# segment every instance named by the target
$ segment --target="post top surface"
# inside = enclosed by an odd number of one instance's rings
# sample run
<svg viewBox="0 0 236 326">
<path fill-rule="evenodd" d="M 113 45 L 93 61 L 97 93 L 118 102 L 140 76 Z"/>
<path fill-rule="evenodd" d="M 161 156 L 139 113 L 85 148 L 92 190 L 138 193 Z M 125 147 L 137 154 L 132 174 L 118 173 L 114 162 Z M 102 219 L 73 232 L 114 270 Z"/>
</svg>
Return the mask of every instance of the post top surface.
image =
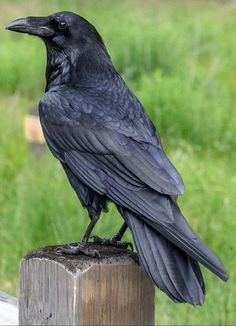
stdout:
<svg viewBox="0 0 236 326">
<path fill-rule="evenodd" d="M 96 258 L 86 256 L 82 254 L 71 255 L 62 253 L 57 251 L 58 245 L 44 247 L 42 248 L 36 249 L 27 254 L 23 259 L 27 260 L 36 259 L 43 259 L 56 262 L 72 273 L 81 272 L 88 269 L 93 266 L 98 265 L 139 265 L 138 254 L 129 250 L 110 246 L 100 245 L 89 243 L 90 249 L 96 249 L 99 253 L 100 257 Z"/>
</svg>

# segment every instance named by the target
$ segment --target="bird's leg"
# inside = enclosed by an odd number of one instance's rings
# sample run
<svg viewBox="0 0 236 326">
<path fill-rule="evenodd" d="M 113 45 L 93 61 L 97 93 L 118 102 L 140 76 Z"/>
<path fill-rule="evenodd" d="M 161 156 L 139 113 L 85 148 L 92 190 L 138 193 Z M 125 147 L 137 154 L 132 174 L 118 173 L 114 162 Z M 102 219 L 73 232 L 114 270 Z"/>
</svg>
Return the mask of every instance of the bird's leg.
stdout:
<svg viewBox="0 0 236 326">
<path fill-rule="evenodd" d="M 124 235 L 124 234 L 126 231 L 128 227 L 127 223 L 125 222 L 124 222 L 121 227 L 119 231 L 110 239 L 113 239 L 115 241 L 121 241 L 121 240 Z"/>
<path fill-rule="evenodd" d="M 124 222 L 122 226 L 118 232 L 111 238 L 110 239 L 102 238 L 99 237 L 94 235 L 91 238 L 93 239 L 94 243 L 100 244 L 109 245 L 122 248 L 128 248 L 130 245 L 130 247 L 133 251 L 133 244 L 129 242 L 121 241 L 122 238 L 128 227 L 126 222 Z"/>
<path fill-rule="evenodd" d="M 76 244 L 68 244 L 64 246 L 61 246 L 57 248 L 60 252 L 68 254 L 81 254 L 79 253 L 92 257 L 99 257 L 99 255 L 98 251 L 93 249 L 88 246 L 88 241 L 91 235 L 91 233 L 93 229 L 99 218 L 99 215 L 95 214 L 94 215 L 90 215 L 90 218 L 91 220 L 87 228 L 84 236 L 81 242 L 80 242 Z"/>
</svg>

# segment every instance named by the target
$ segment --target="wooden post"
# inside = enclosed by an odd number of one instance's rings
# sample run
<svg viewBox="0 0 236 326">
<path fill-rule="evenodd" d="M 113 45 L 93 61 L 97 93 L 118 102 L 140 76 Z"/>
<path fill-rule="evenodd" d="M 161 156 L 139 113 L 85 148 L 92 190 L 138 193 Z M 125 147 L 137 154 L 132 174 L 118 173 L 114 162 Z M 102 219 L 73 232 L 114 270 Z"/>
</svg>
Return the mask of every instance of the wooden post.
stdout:
<svg viewBox="0 0 236 326">
<path fill-rule="evenodd" d="M 5 293 L 1 292 L 0 293 L 0 325 L 18 325 L 18 301 L 16 298 L 12 297 Z"/>
<path fill-rule="evenodd" d="M 40 157 L 45 153 L 46 145 L 45 139 L 43 133 L 39 118 L 38 112 L 38 108 L 31 108 L 26 116 L 24 120 L 24 127 L 25 137 L 27 141 L 28 141 L 30 146 L 30 150 L 36 157 Z"/>
<path fill-rule="evenodd" d="M 100 258 L 90 258 L 82 255 L 70 256 L 57 252 L 54 246 L 35 250 L 22 259 L 21 264 L 19 311 L 19 325 L 133 325 L 154 325 L 154 285 L 139 265 L 137 255 L 127 250 L 113 247 L 90 244 L 100 252 Z"/>
</svg>

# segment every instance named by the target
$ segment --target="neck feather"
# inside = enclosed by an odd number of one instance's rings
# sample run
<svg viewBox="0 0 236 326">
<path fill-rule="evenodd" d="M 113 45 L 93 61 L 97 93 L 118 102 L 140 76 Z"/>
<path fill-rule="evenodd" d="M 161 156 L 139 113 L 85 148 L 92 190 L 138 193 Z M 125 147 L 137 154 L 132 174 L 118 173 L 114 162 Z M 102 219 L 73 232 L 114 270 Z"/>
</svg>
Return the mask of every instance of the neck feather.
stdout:
<svg viewBox="0 0 236 326">
<path fill-rule="evenodd" d="M 64 51 L 52 48 L 47 49 L 47 58 L 46 81 L 47 79 L 46 91 L 55 86 L 64 84 L 69 83 L 75 83 L 83 85 L 89 85 L 94 79 L 98 80 L 97 79 L 98 74 L 101 80 L 105 78 L 111 71 L 115 71 L 105 47 L 95 46 L 87 46 L 81 53 L 78 49 L 74 49 L 71 51 Z"/>
</svg>

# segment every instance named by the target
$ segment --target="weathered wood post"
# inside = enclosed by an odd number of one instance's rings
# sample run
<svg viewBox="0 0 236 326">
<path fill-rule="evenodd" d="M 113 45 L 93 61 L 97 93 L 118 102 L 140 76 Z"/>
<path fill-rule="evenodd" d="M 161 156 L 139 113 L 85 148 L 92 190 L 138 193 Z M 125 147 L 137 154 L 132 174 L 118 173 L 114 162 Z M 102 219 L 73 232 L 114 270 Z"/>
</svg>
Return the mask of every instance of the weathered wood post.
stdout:
<svg viewBox="0 0 236 326">
<path fill-rule="evenodd" d="M 19 325 L 128 325 L 154 325 L 154 286 L 139 265 L 137 255 L 128 250 L 92 244 L 100 252 L 100 258 L 89 258 L 82 255 L 70 256 L 57 252 L 54 246 L 35 250 L 22 259 L 21 264 L 19 311 Z"/>
<path fill-rule="evenodd" d="M 18 301 L 16 298 L 12 297 L 5 293 L 1 292 L 0 293 L 0 325 L 18 325 Z"/>
<path fill-rule="evenodd" d="M 46 148 L 46 144 L 42 129 L 39 118 L 38 112 L 38 108 L 30 108 L 29 113 L 25 116 L 24 123 L 24 131 L 26 140 L 29 142 L 30 151 L 34 154 L 39 157 L 43 155 L 42 154 L 46 152 L 45 150 Z"/>
</svg>

